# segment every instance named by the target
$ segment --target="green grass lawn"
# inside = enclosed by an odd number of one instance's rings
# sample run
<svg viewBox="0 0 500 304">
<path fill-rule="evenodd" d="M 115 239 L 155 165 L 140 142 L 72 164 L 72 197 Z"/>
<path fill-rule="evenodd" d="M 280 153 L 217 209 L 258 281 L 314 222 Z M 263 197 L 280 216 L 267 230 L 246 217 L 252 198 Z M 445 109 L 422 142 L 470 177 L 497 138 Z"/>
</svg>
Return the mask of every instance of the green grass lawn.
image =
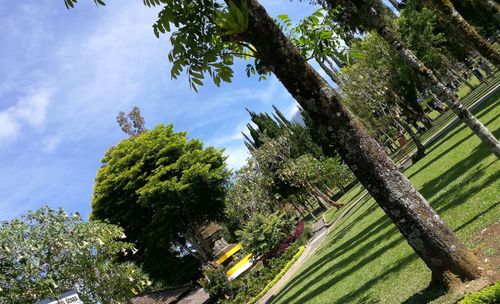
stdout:
<svg viewBox="0 0 500 304">
<path fill-rule="evenodd" d="M 372 199 L 367 199 L 355 207 L 332 231 L 323 244 L 316 252 L 301 268 L 295 276 L 275 298 L 272 303 L 423 303 L 438 298 L 433 302 L 440 303 L 439 294 L 443 291 L 434 289 L 426 289 L 430 280 L 430 272 L 415 254 L 394 226 Z M 500 163 L 470 130 L 461 123 L 452 128 L 429 148 L 427 156 L 404 172 L 443 218 L 446 223 L 452 227 L 468 247 L 475 247 L 472 236 L 485 227 L 499 220 L 500 216 Z M 500 93 L 495 93 L 474 112 L 495 133 L 496 137 L 500 137 Z M 355 187 L 340 199 L 344 203 L 353 203 L 361 194 L 360 187 Z M 331 220 L 336 215 L 328 212 L 327 219 Z"/>
</svg>

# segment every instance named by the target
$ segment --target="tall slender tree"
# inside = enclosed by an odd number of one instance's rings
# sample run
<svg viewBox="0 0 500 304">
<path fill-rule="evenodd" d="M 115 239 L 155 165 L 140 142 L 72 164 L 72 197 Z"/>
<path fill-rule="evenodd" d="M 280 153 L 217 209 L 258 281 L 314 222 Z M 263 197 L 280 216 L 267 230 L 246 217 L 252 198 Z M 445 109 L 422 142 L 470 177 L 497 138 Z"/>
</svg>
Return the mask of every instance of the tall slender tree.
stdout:
<svg viewBox="0 0 500 304">
<path fill-rule="evenodd" d="M 189 74 L 192 80 L 200 81 L 200 73 L 210 74 L 216 83 L 233 75 L 229 65 L 233 62 L 223 61 L 228 57 L 233 58 L 235 51 L 245 47 L 274 74 L 308 114 L 317 131 L 334 144 L 343 159 L 408 241 L 410 245 L 432 271 L 434 277 L 449 287 L 458 281 L 476 278 L 481 275 L 477 260 L 405 177 L 373 138 L 372 139 L 351 112 L 344 107 L 337 93 L 306 61 L 295 46 L 287 38 L 257 0 L 236 1 L 226 0 L 228 9 L 223 9 L 218 2 L 211 0 L 198 1 L 167 1 L 154 28 L 157 34 L 171 31 L 171 25 L 175 25 L 176 31 L 171 38 L 173 49 L 169 56 L 173 62 L 173 76 L 179 75 L 182 70 L 194 71 Z M 165 2 L 157 0 L 146 0 L 148 4 L 159 4 Z"/>
<path fill-rule="evenodd" d="M 432 70 L 425 66 L 403 42 L 398 36 L 393 23 L 393 15 L 381 0 L 360 1 L 350 0 L 320 0 L 319 2 L 331 10 L 338 11 L 339 22 L 344 23 L 346 27 L 353 31 L 357 30 L 368 31 L 375 31 L 390 44 L 407 63 L 410 66 L 441 96 L 443 100 L 452 110 L 485 144 L 489 146 L 493 153 L 500 159 L 500 143 L 490 131 L 465 107 L 460 103 L 454 93 L 441 82 L 436 76 Z"/>
<path fill-rule="evenodd" d="M 481 37 L 474 27 L 469 24 L 455 8 L 451 0 L 416 0 L 422 5 L 435 9 L 438 14 L 438 18 L 442 21 L 441 24 L 445 25 L 444 29 L 448 35 L 460 35 L 463 39 L 467 40 L 469 44 L 483 56 L 496 66 L 500 66 L 500 51 Z M 498 12 L 498 4 L 497 6 L 497 14 Z"/>
</svg>

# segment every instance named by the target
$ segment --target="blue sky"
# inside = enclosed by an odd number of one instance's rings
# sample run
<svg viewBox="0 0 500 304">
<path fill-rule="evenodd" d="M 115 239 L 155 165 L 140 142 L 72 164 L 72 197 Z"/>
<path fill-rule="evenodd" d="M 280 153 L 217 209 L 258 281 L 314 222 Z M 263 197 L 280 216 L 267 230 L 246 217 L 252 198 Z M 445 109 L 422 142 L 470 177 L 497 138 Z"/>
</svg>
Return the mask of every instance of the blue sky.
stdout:
<svg viewBox="0 0 500 304">
<path fill-rule="evenodd" d="M 247 78 L 242 67 L 236 69 L 234 82 L 217 88 L 208 83 L 198 94 L 189 89 L 186 78 L 171 80 L 167 55 L 169 50 L 168 37 L 157 40 L 150 27 L 156 19 L 157 10 L 143 6 L 140 0 L 109 1 L 106 7 L 96 8 L 92 0 L 81 0 L 75 9 L 67 11 L 62 0 L 32 0 L 14 1 L 0 0 L 0 220 L 7 220 L 43 205 L 62 207 L 69 212 L 78 211 L 86 217 L 90 211 L 90 203 L 95 174 L 106 149 L 126 137 L 116 123 L 115 118 L 119 111 L 129 112 L 135 104 L 140 107 L 149 129 L 160 123 L 174 123 L 175 129 L 187 131 L 189 137 L 198 138 L 207 144 L 226 149 L 229 167 L 237 168 L 245 161 L 246 153 L 241 134 L 249 120 L 244 107 L 257 111 L 271 111 L 274 103 L 290 118 L 296 110 L 294 101 L 275 78 L 260 82 L 255 78 Z M 305 3 L 276 0 L 264 0 L 264 4 L 272 15 L 287 13 L 296 18 L 312 12 L 314 8 Z"/>
</svg>

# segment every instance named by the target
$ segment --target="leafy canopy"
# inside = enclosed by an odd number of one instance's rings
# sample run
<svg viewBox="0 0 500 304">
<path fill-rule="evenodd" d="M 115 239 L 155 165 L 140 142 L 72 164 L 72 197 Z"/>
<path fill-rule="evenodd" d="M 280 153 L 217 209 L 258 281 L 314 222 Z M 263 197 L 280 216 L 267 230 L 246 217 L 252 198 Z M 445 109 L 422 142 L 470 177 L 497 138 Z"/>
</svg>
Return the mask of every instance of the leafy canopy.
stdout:
<svg viewBox="0 0 500 304">
<path fill-rule="evenodd" d="M 131 297 L 145 289 L 149 283 L 147 276 L 137 267 L 130 263 L 120 263 L 116 261 L 118 255 L 131 255 L 135 250 L 132 244 L 119 241 L 126 236 L 120 227 L 96 221 L 84 222 L 78 214 L 68 215 L 62 209 L 54 210 L 47 207 L 43 207 L 36 211 L 27 213 L 20 218 L 0 223 L 0 303 L 31 303 L 59 295 L 67 291 L 76 289 L 85 303 L 128 303 Z"/>
<path fill-rule="evenodd" d="M 156 128 L 134 137 L 126 139 L 108 150 L 102 161 L 103 165 L 98 171 L 94 188 L 91 218 L 105 220 L 120 225 L 125 229 L 129 241 L 135 244 L 139 250 L 136 257 L 153 277 L 166 280 L 179 278 L 180 274 L 174 274 L 172 267 L 182 259 L 184 255 L 196 252 L 179 252 L 179 246 L 198 245 L 199 239 L 189 239 L 190 236 L 198 236 L 202 227 L 212 221 L 218 220 L 222 214 L 227 181 L 229 173 L 226 168 L 225 159 L 221 151 L 211 147 L 204 148 L 199 140 L 188 140 L 185 132 L 175 132 L 172 125 L 158 125 Z"/>
</svg>

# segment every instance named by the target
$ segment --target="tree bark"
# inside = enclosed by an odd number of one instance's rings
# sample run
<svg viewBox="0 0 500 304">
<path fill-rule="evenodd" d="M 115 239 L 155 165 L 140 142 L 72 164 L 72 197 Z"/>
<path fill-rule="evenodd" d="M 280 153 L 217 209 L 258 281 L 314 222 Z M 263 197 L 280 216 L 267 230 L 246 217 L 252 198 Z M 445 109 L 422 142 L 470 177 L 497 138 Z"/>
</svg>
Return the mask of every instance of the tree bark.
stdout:
<svg viewBox="0 0 500 304">
<path fill-rule="evenodd" d="M 319 58 L 316 59 L 316 60 L 320 66 L 330 78 L 335 84 L 340 85 L 340 80 L 337 74 L 331 69 Z"/>
<path fill-rule="evenodd" d="M 489 146 L 493 153 L 500 159 L 500 143 L 490 131 L 466 108 L 457 100 L 454 93 L 450 90 L 441 82 L 437 78 L 430 69 L 425 66 L 413 53 L 412 51 L 403 45 L 403 44 L 381 18 L 383 4 L 381 0 L 377 0 L 376 13 L 371 13 L 368 17 L 370 27 L 374 28 L 378 33 L 382 37 L 390 44 L 409 65 L 431 85 L 438 95 L 442 96 L 444 101 L 449 107 L 485 144 Z"/>
<path fill-rule="evenodd" d="M 330 205 L 335 207 L 337 210 L 341 208 L 343 205 L 338 203 L 333 200 L 327 195 L 317 187 L 314 187 L 314 189 L 316 193 L 316 195 L 326 202 Z"/>
<path fill-rule="evenodd" d="M 344 62 L 336 56 L 332 56 L 332 59 L 334 62 L 338 67 L 338 68 L 342 68 L 346 65 L 345 62 Z M 329 60 L 327 56 L 325 59 L 330 65 L 332 64 L 330 60 Z"/>
<path fill-rule="evenodd" d="M 190 223 L 187 223 L 188 228 L 187 229 L 187 233 L 185 234 L 186 238 L 197 252 L 204 262 L 209 262 L 212 258 L 212 248 L 210 248 L 197 227 Z"/>
<path fill-rule="evenodd" d="M 248 0 L 249 22 L 247 31 L 243 34 L 243 38 L 255 47 L 260 57 L 310 116 L 316 126 L 316 130 L 321 133 L 332 142 L 347 165 L 398 228 L 410 245 L 432 271 L 435 277 L 448 286 L 457 280 L 467 280 L 477 278 L 480 274 L 477 260 L 465 247 L 420 194 L 415 189 L 373 138 L 371 138 L 361 124 L 347 108 L 343 106 L 338 95 L 305 60 L 294 45 L 285 36 L 257 0 Z"/>
<path fill-rule="evenodd" d="M 420 159 L 424 157 L 425 155 L 425 148 L 420 140 L 417 135 L 406 122 L 402 119 L 398 117 L 395 117 L 396 120 L 410 136 L 415 144 L 417 148 L 417 153 L 415 157 L 415 161 Z"/>
<path fill-rule="evenodd" d="M 427 6 L 436 9 L 440 18 L 452 25 L 451 30 L 462 37 L 462 39 L 467 40 L 473 47 L 476 50 L 484 57 L 494 64 L 498 68 L 500 65 L 500 52 L 479 35 L 477 31 L 465 20 L 455 8 L 450 0 L 420 0 Z"/>
</svg>

